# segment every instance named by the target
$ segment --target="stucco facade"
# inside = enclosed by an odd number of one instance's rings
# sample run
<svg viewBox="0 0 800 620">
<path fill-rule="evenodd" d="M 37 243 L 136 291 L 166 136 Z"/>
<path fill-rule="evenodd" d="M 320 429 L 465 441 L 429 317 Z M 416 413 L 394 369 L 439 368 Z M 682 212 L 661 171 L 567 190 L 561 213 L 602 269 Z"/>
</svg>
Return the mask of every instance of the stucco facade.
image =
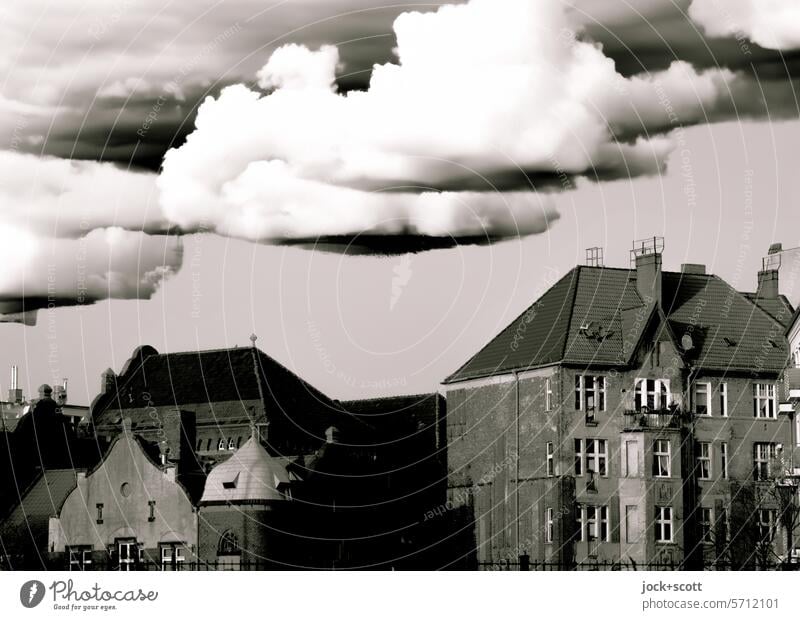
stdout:
<svg viewBox="0 0 800 620">
<path fill-rule="evenodd" d="M 78 474 L 76 487 L 67 497 L 57 516 L 51 518 L 49 528 L 49 550 L 53 561 L 63 560 L 64 568 L 77 568 L 76 563 L 102 563 L 121 570 L 134 569 L 141 561 L 170 568 L 176 563 L 193 561 L 196 556 L 197 534 L 197 516 L 189 497 L 183 487 L 175 480 L 175 467 L 161 467 L 146 453 L 142 443 L 131 431 L 129 422 L 117 437 L 103 460 L 91 472 Z"/>
</svg>

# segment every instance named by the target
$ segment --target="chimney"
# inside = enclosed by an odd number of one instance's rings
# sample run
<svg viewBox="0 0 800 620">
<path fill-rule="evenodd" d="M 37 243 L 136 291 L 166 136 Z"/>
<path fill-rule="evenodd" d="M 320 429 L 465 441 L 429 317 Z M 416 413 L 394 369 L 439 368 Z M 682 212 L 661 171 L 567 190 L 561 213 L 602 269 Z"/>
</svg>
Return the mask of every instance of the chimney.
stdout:
<svg viewBox="0 0 800 620">
<path fill-rule="evenodd" d="M 702 275 L 706 275 L 706 266 L 703 264 L 687 263 L 681 264 L 681 271 L 683 274 Z"/>
<path fill-rule="evenodd" d="M 11 370 L 11 381 L 8 396 L 8 401 L 15 404 L 21 404 L 23 400 L 22 390 L 18 386 L 18 368 L 16 365 L 12 365 Z"/>
<path fill-rule="evenodd" d="M 662 254 L 664 247 L 664 237 L 654 237 L 649 239 L 634 241 L 631 257 L 636 269 L 636 284 L 638 293 L 646 303 L 660 303 L 662 285 Z"/>
<path fill-rule="evenodd" d="M 781 261 L 782 243 L 773 243 L 768 250 L 768 255 L 762 259 L 762 269 L 758 273 L 758 281 L 757 296 L 762 299 L 775 299 L 779 297 L 779 272 Z"/>
<path fill-rule="evenodd" d="M 114 372 L 111 368 L 107 368 L 101 375 L 101 393 L 110 393 L 114 390 L 116 382 L 116 376 Z"/>
</svg>

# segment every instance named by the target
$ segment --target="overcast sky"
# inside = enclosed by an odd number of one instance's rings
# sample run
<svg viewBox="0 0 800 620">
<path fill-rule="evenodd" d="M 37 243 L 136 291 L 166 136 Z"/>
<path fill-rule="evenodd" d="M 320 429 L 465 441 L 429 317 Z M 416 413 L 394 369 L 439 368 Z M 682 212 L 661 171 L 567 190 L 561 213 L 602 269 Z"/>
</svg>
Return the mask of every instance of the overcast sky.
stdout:
<svg viewBox="0 0 800 620">
<path fill-rule="evenodd" d="M 800 246 L 797 79 L 800 20 L 793 2 L 682 2 L 531 2 L 475 0 L 459 8 L 415 3 L 416 14 L 395 2 L 339 1 L 163 3 L 134 1 L 33 3 L 4 11 L 0 137 L 0 232 L 5 271 L 0 277 L 0 313 L 12 314 L 54 302 L 59 308 L 39 311 L 36 326 L 0 322 L 0 370 L 17 363 L 25 392 L 69 376 L 71 401 L 86 403 L 97 393 L 102 369 L 119 370 L 135 347 L 146 342 L 163 351 L 248 345 L 254 331 L 260 347 L 335 398 L 430 391 L 596 245 L 605 247 L 606 265 L 626 266 L 632 239 L 663 234 L 667 269 L 698 261 L 743 290 L 754 290 L 756 273 L 770 243 Z M 782 290 L 797 303 L 797 265 L 787 254 L 781 274 Z M 321 236 L 326 251 L 308 249 Z M 449 247 L 409 254 L 401 250 Z"/>
</svg>

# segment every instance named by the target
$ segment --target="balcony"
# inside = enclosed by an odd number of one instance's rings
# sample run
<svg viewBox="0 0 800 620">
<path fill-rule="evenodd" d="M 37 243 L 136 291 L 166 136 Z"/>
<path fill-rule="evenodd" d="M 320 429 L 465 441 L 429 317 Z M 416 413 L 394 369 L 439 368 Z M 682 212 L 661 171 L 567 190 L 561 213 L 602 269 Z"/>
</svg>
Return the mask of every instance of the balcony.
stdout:
<svg viewBox="0 0 800 620">
<path fill-rule="evenodd" d="M 800 400 L 800 368 L 796 367 L 787 368 L 784 373 L 784 380 L 786 388 L 786 394 L 790 400 Z"/>
<path fill-rule="evenodd" d="M 682 420 L 682 414 L 680 410 L 676 409 L 663 409 L 659 410 L 643 410 L 639 411 L 631 410 L 624 411 L 624 426 L 625 430 L 660 429 L 680 428 Z"/>
</svg>

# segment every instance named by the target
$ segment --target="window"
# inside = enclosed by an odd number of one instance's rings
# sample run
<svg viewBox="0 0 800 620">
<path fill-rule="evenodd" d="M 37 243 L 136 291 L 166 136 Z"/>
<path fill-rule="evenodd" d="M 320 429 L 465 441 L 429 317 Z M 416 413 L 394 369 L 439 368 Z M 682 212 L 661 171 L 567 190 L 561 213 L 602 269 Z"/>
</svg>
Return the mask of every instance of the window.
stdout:
<svg viewBox="0 0 800 620">
<path fill-rule="evenodd" d="M 769 479 L 771 470 L 771 462 L 776 456 L 776 443 L 758 442 L 754 444 L 754 480 L 761 481 Z"/>
<path fill-rule="evenodd" d="M 626 543 L 635 543 L 639 542 L 640 535 L 639 512 L 639 507 L 636 505 L 626 505 L 625 508 L 626 532 Z"/>
<path fill-rule="evenodd" d="M 207 440 L 206 449 L 208 451 L 210 451 L 212 447 L 212 438 L 210 438 Z"/>
<path fill-rule="evenodd" d="M 671 448 L 670 441 L 666 439 L 658 439 L 654 441 L 653 458 L 653 477 L 671 477 Z"/>
<path fill-rule="evenodd" d="M 656 538 L 656 542 L 672 542 L 673 538 L 673 521 L 672 508 L 660 506 L 656 508 L 656 526 L 655 530 Z"/>
<path fill-rule="evenodd" d="M 758 509 L 758 520 L 757 524 L 760 542 L 772 542 L 775 535 L 776 511 L 775 509 Z"/>
<path fill-rule="evenodd" d="M 547 442 L 546 447 L 546 474 L 549 478 L 555 476 L 554 450 L 554 446 L 553 442 Z"/>
<path fill-rule="evenodd" d="M 728 394 L 727 383 L 723 382 L 719 384 L 719 407 L 720 415 L 724 417 L 728 417 Z"/>
<path fill-rule="evenodd" d="M 606 411 L 606 378 L 603 376 L 575 375 L 575 409 L 588 412 L 601 411 Z"/>
<path fill-rule="evenodd" d="M 713 543 L 713 529 L 714 523 L 713 508 L 701 507 L 700 510 L 700 519 L 699 519 L 701 539 L 702 543 Z"/>
<path fill-rule="evenodd" d="M 552 386 L 552 381 L 549 377 L 545 379 L 545 411 L 552 411 L 552 399 L 553 395 Z"/>
<path fill-rule="evenodd" d="M 217 450 L 221 451 L 226 449 L 227 442 L 226 441 L 224 437 L 219 439 L 217 446 Z"/>
<path fill-rule="evenodd" d="M 698 442 L 697 447 L 697 464 L 698 478 L 701 480 L 710 480 L 712 477 L 712 450 L 710 442 Z"/>
<path fill-rule="evenodd" d="M 575 475 L 580 477 L 584 473 L 593 473 L 604 477 L 608 475 L 607 467 L 608 457 L 608 442 L 604 439 L 575 439 Z"/>
<path fill-rule="evenodd" d="M 547 508 L 545 512 L 545 520 L 544 543 L 552 543 L 554 536 L 554 527 L 553 508 Z"/>
<path fill-rule="evenodd" d="M 218 555 L 225 555 L 240 554 L 237 536 L 231 531 L 225 531 L 220 538 L 218 546 Z"/>
<path fill-rule="evenodd" d="M 669 384 L 669 380 L 659 379 L 637 379 L 635 385 L 635 402 L 634 404 L 636 411 L 664 409 L 669 406 L 670 397 Z"/>
<path fill-rule="evenodd" d="M 720 444 L 720 463 L 721 467 L 720 472 L 723 479 L 728 479 L 728 442 L 724 442 Z"/>
<path fill-rule="evenodd" d="M 236 445 L 235 441 L 233 437 L 232 437 L 228 439 L 227 448 L 228 450 L 232 450 L 236 449 Z"/>
<path fill-rule="evenodd" d="M 119 539 L 116 541 L 117 553 L 117 560 L 119 571 L 130 571 L 134 570 L 139 560 L 140 549 L 138 544 L 135 539 Z"/>
<path fill-rule="evenodd" d="M 98 524 L 102 524 L 103 522 L 103 511 L 104 505 L 101 503 L 97 503 L 96 506 L 96 523 Z"/>
<path fill-rule="evenodd" d="M 155 508 L 156 502 L 151 500 L 152 501 L 148 501 L 149 512 L 148 521 L 151 522 L 155 521 Z"/>
<path fill-rule="evenodd" d="M 708 416 L 712 414 L 710 401 L 711 389 L 710 383 L 704 382 L 696 382 L 694 385 L 694 394 L 693 398 L 694 406 L 694 411 L 697 415 Z"/>
<path fill-rule="evenodd" d="M 775 419 L 777 407 L 776 402 L 776 392 L 774 384 L 766 384 L 758 383 L 753 385 L 754 401 L 754 414 L 756 418 Z"/>
<path fill-rule="evenodd" d="M 185 561 L 185 548 L 183 543 L 160 543 L 161 553 L 161 568 L 165 571 L 178 570 Z"/>
<path fill-rule="evenodd" d="M 579 507 L 578 518 L 579 537 L 580 541 L 597 541 L 606 542 L 610 540 L 609 515 L 609 511 L 607 506 L 601 506 L 583 505 Z"/>
<path fill-rule="evenodd" d="M 80 545 L 76 546 L 68 546 L 66 550 L 69 561 L 69 570 L 72 571 L 91 570 L 92 560 L 92 547 L 85 545 Z"/>
</svg>

